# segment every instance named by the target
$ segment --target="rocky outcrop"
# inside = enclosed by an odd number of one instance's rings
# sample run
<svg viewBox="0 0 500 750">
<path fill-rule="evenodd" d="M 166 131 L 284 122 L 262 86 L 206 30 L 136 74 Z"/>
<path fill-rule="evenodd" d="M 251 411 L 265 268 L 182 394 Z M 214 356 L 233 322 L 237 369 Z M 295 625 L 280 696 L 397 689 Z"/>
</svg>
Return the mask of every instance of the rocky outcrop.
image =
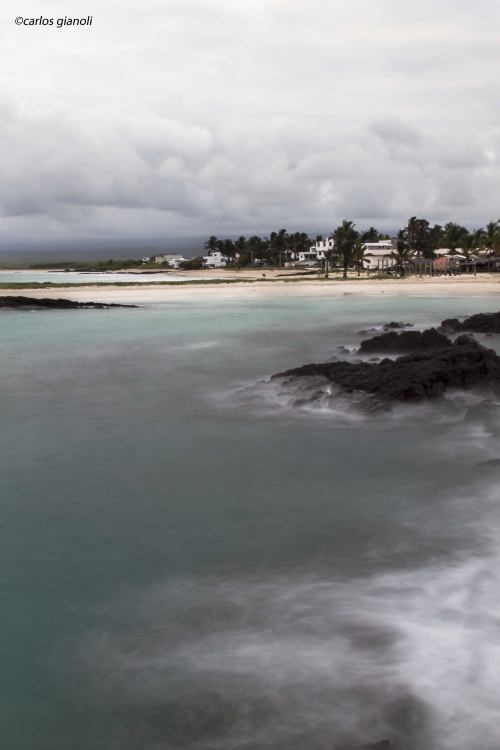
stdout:
<svg viewBox="0 0 500 750">
<path fill-rule="evenodd" d="M 466 332 L 489 333 L 500 333 L 500 312 L 495 313 L 480 313 L 467 318 L 462 322 L 455 318 L 442 321 L 440 329 L 445 332 Z"/>
<path fill-rule="evenodd" d="M 272 378 L 300 378 L 320 375 L 338 386 L 345 393 L 359 392 L 365 395 L 360 404 L 365 409 L 389 408 L 394 402 L 419 402 L 442 397 L 448 388 L 468 389 L 480 386 L 485 387 L 500 396 L 500 359 L 493 350 L 487 349 L 462 335 L 452 344 L 411 353 L 392 360 L 386 358 L 377 363 L 341 361 L 307 365 L 278 374 Z"/>
<path fill-rule="evenodd" d="M 383 325 L 381 329 L 377 328 L 364 329 L 357 332 L 361 335 L 366 335 L 370 333 L 379 333 L 380 331 L 385 332 L 397 329 L 403 329 L 413 327 L 413 324 L 409 323 L 395 322 L 391 322 L 391 323 Z"/>
<path fill-rule="evenodd" d="M 98 309 L 119 308 L 134 308 L 138 306 L 134 305 L 123 305 L 111 303 L 79 302 L 65 299 L 45 298 L 34 298 L 22 296 L 2 296 L 0 299 L 0 308 L 14 309 L 18 310 L 53 309 L 69 309 L 92 308 Z"/>
<path fill-rule="evenodd" d="M 413 324 L 408 323 L 396 322 L 392 322 L 384 325 L 383 328 L 384 331 L 388 330 L 397 329 L 403 329 L 409 327 L 413 327 Z"/>
<path fill-rule="evenodd" d="M 393 331 L 379 335 L 361 342 L 359 354 L 413 352 L 448 346 L 451 346 L 452 341 L 432 327 L 431 329 L 422 332 L 416 331 L 404 331 L 399 334 Z"/>
</svg>

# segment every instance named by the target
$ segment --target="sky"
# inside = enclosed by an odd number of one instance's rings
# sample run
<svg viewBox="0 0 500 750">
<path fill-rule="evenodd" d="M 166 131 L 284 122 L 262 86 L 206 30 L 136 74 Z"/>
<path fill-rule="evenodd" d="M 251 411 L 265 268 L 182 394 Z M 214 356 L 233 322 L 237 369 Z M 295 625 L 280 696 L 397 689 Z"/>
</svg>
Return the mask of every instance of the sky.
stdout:
<svg viewBox="0 0 500 750">
<path fill-rule="evenodd" d="M 289 231 L 330 232 L 345 218 L 354 220 L 359 229 L 373 225 L 384 231 L 396 231 L 413 215 L 441 223 L 452 220 L 473 228 L 500 217 L 500 3 L 492 0 L 165 0 L 3 0 L 0 13 L 0 247 L 28 242 L 114 241 L 161 237 L 225 236 L 263 234 L 285 226 Z M 82 18 L 92 17 L 92 26 L 57 26 L 57 18 Z M 15 18 L 53 18 L 53 26 L 16 25 Z"/>
</svg>

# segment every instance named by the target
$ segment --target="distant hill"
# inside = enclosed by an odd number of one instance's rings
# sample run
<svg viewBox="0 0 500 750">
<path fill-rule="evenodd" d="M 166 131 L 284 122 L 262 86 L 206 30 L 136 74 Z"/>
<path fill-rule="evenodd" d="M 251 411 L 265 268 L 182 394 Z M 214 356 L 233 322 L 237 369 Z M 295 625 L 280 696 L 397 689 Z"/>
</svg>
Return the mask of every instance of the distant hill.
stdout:
<svg viewBox="0 0 500 750">
<path fill-rule="evenodd" d="M 191 237 L 187 238 L 173 238 L 131 242 L 101 241 L 88 242 L 80 241 L 39 245 L 21 245 L 17 246 L 5 243 L 0 249 L 0 263 L 26 265 L 49 262 L 79 261 L 84 262 L 106 261 L 111 258 L 123 260 L 132 259 L 139 259 L 143 257 L 167 252 L 180 253 L 186 258 L 195 257 L 202 254 L 206 237 Z"/>
</svg>

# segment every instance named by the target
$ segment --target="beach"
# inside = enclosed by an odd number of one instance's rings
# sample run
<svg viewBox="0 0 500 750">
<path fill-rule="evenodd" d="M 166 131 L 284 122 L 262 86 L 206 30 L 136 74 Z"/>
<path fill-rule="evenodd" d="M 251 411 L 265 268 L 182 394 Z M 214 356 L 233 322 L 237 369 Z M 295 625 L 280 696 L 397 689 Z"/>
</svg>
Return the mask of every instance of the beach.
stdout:
<svg viewBox="0 0 500 750">
<path fill-rule="evenodd" d="M 341 297 L 347 295 L 363 297 L 383 295 L 395 297 L 487 296 L 500 296 L 500 277 L 492 274 L 449 276 L 398 278 L 350 277 L 346 281 L 339 278 L 313 279 L 289 275 L 285 278 L 280 278 L 277 271 L 263 279 L 261 272 L 246 272 L 240 281 L 236 275 L 222 276 L 219 271 L 211 275 L 204 272 L 204 281 L 196 281 L 189 285 L 189 276 L 185 273 L 182 284 L 157 285 L 145 283 L 128 286 L 121 286 L 90 282 L 85 286 L 74 286 L 47 288 L 6 289 L 0 290 L 1 295 L 36 297 L 57 297 L 84 302 L 88 301 L 139 304 L 160 303 L 178 299 L 235 299 L 313 297 Z M 226 280 L 231 283 L 209 283 L 216 279 Z"/>
</svg>

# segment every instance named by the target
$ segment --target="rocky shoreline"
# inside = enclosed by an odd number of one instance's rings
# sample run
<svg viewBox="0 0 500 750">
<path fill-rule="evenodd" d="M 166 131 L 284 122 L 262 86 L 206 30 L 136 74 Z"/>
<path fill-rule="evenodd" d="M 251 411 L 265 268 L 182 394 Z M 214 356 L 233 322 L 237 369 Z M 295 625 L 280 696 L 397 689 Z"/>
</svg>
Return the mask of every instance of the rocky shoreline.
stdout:
<svg viewBox="0 0 500 750">
<path fill-rule="evenodd" d="M 359 350 L 359 354 L 372 353 L 383 353 L 412 352 L 426 350 L 448 346 L 452 344 L 451 340 L 434 328 L 422 331 L 404 331 L 399 334 L 394 331 L 381 334 L 369 339 L 362 341 Z"/>
<path fill-rule="evenodd" d="M 12 310 L 67 309 L 97 309 L 120 308 L 137 308 L 137 305 L 130 305 L 111 303 L 81 302 L 58 298 L 34 298 L 22 296 L 0 296 L 0 308 Z"/>
<path fill-rule="evenodd" d="M 457 318 L 444 320 L 441 324 L 441 330 L 448 333 L 457 332 L 490 333 L 500 333 L 500 312 L 487 314 L 482 313 L 471 316 L 467 318 L 461 323 Z"/>
<path fill-rule="evenodd" d="M 385 358 L 377 362 L 339 360 L 316 364 L 309 364 L 274 375 L 272 379 L 278 378 L 292 380 L 299 378 L 321 377 L 336 385 L 342 393 L 363 395 L 357 405 L 365 410 L 372 411 L 390 408 L 394 403 L 420 402 L 443 397 L 448 388 L 462 389 L 481 388 L 500 397 L 500 358 L 493 350 L 480 345 L 471 335 L 461 335 L 453 341 L 441 332 L 454 330 L 448 321 L 443 321 L 439 330 L 432 328 L 423 332 L 404 331 L 399 334 L 392 330 L 362 342 L 358 354 L 376 353 L 393 354 L 409 352 L 394 359 Z M 500 313 L 473 316 L 459 325 L 459 330 L 468 331 L 479 326 L 482 333 L 500 331 Z"/>
</svg>

